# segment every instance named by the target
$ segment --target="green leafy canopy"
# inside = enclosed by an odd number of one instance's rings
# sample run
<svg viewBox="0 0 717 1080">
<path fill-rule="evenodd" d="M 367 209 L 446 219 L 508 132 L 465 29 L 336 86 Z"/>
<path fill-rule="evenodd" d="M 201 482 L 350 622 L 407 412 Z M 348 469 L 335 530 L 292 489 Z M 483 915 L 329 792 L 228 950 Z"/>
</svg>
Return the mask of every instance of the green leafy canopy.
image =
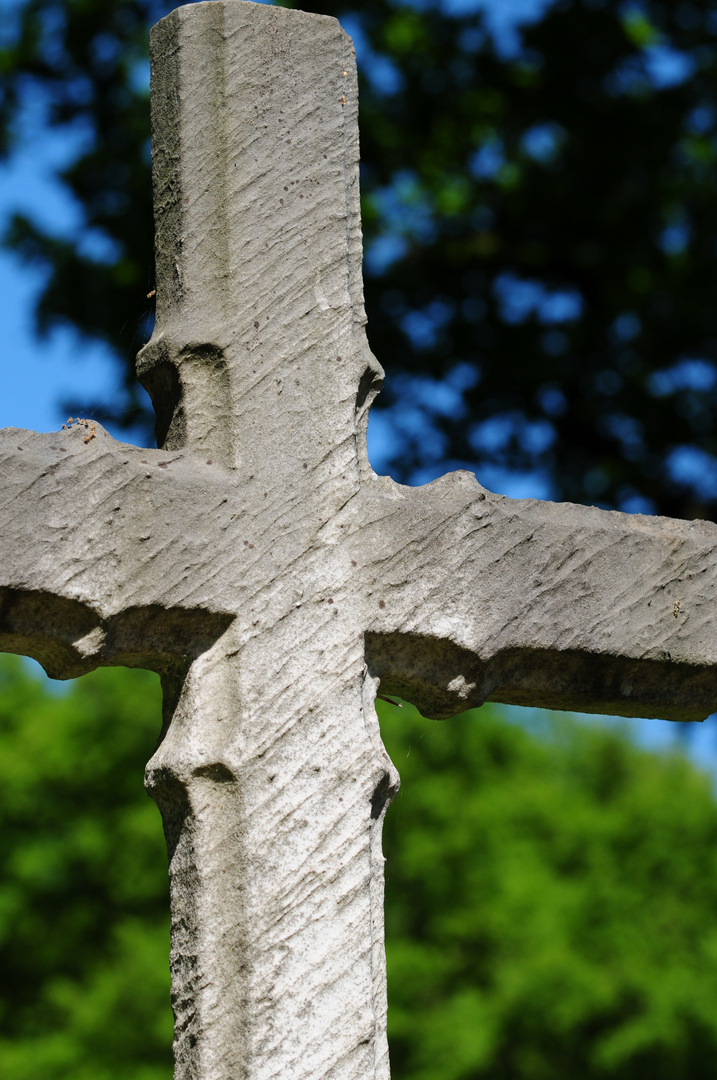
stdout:
<svg viewBox="0 0 717 1080">
<path fill-rule="evenodd" d="M 678 755 L 660 757 L 638 750 L 619 732 L 579 724 L 570 717 L 544 714 L 539 735 L 507 723 L 498 708 L 489 706 L 441 724 L 424 721 L 379 701 L 384 741 L 404 784 L 385 824 L 389 1038 L 394 1076 L 412 1080 L 603 1080 L 671 1080 L 712 1076 L 717 1058 L 717 1031 L 713 1003 L 717 994 L 717 934 L 714 930 L 717 810 L 709 782 Z"/>
<path fill-rule="evenodd" d="M 385 831 L 390 1045 L 395 1080 L 642 1080 L 708 1080 L 717 1057 L 717 806 L 709 781 L 678 755 L 658 756 L 639 751 L 622 735 L 547 715 L 538 733 L 509 724 L 494 705 L 439 725 L 379 701 L 384 741 L 402 775 L 403 787 L 388 814 Z M 143 766 L 153 751 L 161 714 L 158 679 L 147 672 L 105 669 L 53 693 L 16 657 L 1 657 L 0 679 L 0 1075 L 24 1080 L 169 1080 L 171 1073 L 166 859 L 158 811 L 142 789 Z"/>
<path fill-rule="evenodd" d="M 169 1006 L 169 908 L 165 850 L 158 810 L 143 791 L 143 770 L 156 742 L 162 701 L 158 680 L 152 673 L 109 669 L 72 684 L 64 694 L 51 694 L 17 657 L 1 656 L 0 667 L 0 1075 L 21 1080 L 170 1080 L 172 1016 Z"/>
</svg>

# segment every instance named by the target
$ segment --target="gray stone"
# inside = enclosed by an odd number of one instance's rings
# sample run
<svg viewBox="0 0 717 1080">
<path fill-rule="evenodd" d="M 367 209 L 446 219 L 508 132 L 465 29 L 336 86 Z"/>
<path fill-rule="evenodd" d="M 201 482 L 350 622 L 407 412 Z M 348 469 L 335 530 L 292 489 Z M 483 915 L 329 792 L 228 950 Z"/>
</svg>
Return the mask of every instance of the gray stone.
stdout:
<svg viewBox="0 0 717 1080">
<path fill-rule="evenodd" d="M 158 670 L 165 695 L 164 726 L 146 780 L 164 815 L 172 884 L 172 968 L 177 1080 L 385 1080 L 388 1074 L 383 933 L 382 816 L 399 780 L 383 748 L 373 705 L 376 689 L 408 698 L 429 716 L 444 717 L 487 700 L 682 720 L 703 719 L 717 704 L 717 648 L 714 631 L 716 526 L 494 496 L 463 472 L 413 490 L 372 474 L 365 448 L 366 414 L 383 378 L 364 333 L 358 182 L 357 89 L 352 42 L 332 18 L 231 0 L 180 7 L 152 30 L 158 313 L 156 333 L 138 359 L 138 373 L 155 401 L 159 450 L 142 450 L 116 442 L 99 425 L 46 435 L 10 428 L 0 433 L 0 649 L 35 656 L 55 678 L 68 678 L 110 663 Z"/>
</svg>

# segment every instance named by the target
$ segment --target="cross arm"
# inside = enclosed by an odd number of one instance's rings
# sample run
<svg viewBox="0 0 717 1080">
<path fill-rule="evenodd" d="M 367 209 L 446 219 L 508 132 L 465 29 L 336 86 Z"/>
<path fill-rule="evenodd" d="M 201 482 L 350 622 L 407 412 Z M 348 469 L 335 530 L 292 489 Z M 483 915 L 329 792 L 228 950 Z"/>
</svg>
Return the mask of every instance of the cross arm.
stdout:
<svg viewBox="0 0 717 1080">
<path fill-rule="evenodd" d="M 214 584 L 213 558 L 228 559 L 237 546 L 237 513 L 242 507 L 241 485 L 231 488 L 223 471 L 180 453 L 145 450 L 114 441 L 99 424 L 48 434 L 10 428 L 0 431 L 0 469 L 4 478 L 0 496 L 0 649 L 34 656 L 53 678 L 72 678 L 107 663 L 149 667 L 160 672 L 203 653 L 231 623 L 231 598 Z"/>
<path fill-rule="evenodd" d="M 405 488 L 381 477 L 366 492 L 360 550 L 372 550 L 366 599 L 369 661 L 383 688 L 415 702 L 428 715 L 448 715 L 490 700 L 513 704 L 678 720 L 702 720 L 717 708 L 717 644 L 712 628 L 717 587 L 717 525 L 703 521 L 683 521 L 605 511 L 592 507 L 505 498 L 483 490 L 469 473 L 454 473 L 420 489 Z"/>
</svg>

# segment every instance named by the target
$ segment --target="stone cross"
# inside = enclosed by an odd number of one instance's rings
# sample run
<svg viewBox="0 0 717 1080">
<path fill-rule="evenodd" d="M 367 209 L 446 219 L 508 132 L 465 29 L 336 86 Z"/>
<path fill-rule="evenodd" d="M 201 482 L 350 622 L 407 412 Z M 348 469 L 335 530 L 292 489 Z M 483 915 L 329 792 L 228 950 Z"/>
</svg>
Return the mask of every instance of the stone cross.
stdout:
<svg viewBox="0 0 717 1080">
<path fill-rule="evenodd" d="M 159 671 L 165 693 L 161 742 L 147 769 L 147 785 L 162 810 L 170 859 L 172 922 L 171 958 L 177 1080 L 387 1080 L 381 820 L 399 780 L 382 746 L 373 704 L 377 688 L 410 700 L 429 716 L 442 717 L 490 701 L 683 720 L 702 719 L 717 706 L 715 526 L 495 496 L 462 471 L 414 489 L 373 474 L 366 455 L 367 412 L 383 378 L 364 333 L 358 181 L 357 86 L 352 42 L 332 18 L 233 0 L 180 7 L 154 27 L 152 104 L 158 300 L 156 331 L 138 359 L 138 374 L 155 403 L 157 451 L 117 443 L 98 424 L 45 435 L 11 428 L 0 433 L 0 649 L 34 656 L 54 678 L 69 678 L 110 663 Z"/>
</svg>

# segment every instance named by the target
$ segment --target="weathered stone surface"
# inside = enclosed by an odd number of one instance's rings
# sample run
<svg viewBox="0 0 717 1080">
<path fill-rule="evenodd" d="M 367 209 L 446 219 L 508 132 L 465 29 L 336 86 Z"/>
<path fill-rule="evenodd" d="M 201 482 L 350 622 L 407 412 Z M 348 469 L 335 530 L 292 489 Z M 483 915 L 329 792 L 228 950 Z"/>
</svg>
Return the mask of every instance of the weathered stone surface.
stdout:
<svg viewBox="0 0 717 1080">
<path fill-rule="evenodd" d="M 717 705 L 715 526 L 498 497 L 461 472 L 414 490 L 373 475 L 364 451 L 367 411 L 382 374 L 365 341 L 361 275 L 355 68 L 351 43 L 333 19 L 231 0 L 179 8 L 153 31 L 153 111 L 159 279 L 157 327 L 137 366 L 155 401 L 161 450 L 147 451 L 117 443 L 101 427 L 87 443 L 84 428 L 44 436 L 11 428 L 0 433 L 0 649 L 32 654 L 56 677 L 67 678 L 106 663 L 145 666 L 161 672 L 165 693 L 164 733 L 146 776 L 165 818 L 172 882 L 176 1078 L 183 1080 L 362 1080 L 387 1078 L 380 832 L 383 812 L 399 781 L 380 741 L 373 703 L 377 686 L 413 700 L 427 715 L 443 716 L 490 700 L 681 719 L 702 719 Z"/>
</svg>

